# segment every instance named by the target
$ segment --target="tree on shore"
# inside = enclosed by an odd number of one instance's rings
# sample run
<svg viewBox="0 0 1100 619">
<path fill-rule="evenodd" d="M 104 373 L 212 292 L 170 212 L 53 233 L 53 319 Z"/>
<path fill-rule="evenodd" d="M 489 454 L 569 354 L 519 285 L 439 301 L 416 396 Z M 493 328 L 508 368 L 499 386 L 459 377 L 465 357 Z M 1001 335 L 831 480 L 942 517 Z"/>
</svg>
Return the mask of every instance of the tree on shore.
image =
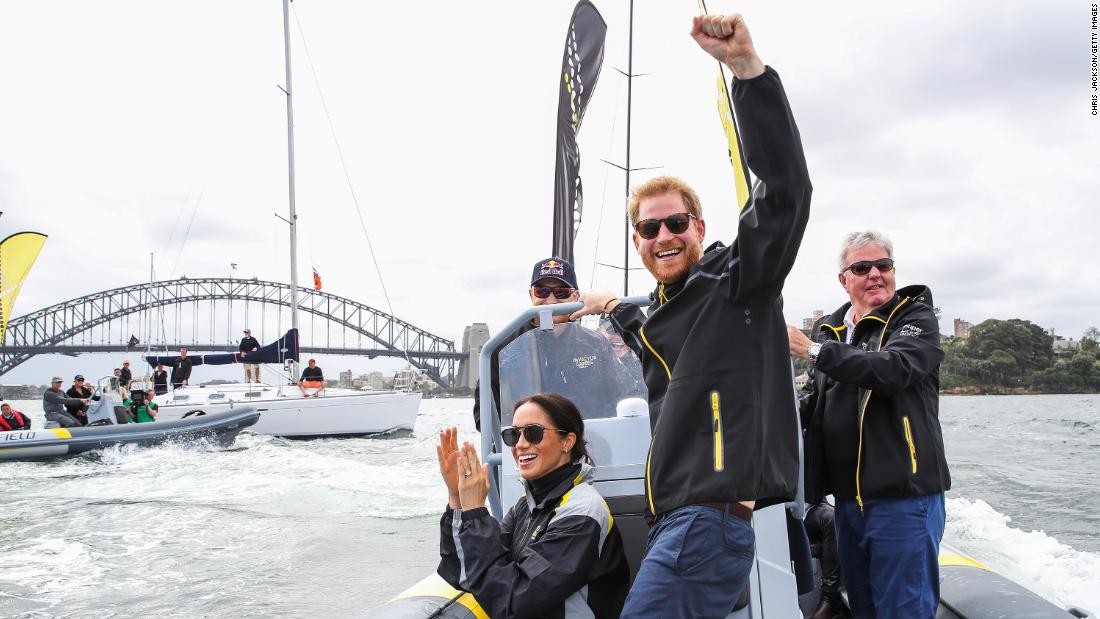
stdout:
<svg viewBox="0 0 1100 619">
<path fill-rule="evenodd" d="M 950 338 L 945 344 L 945 359 L 941 367 L 941 380 L 944 388 L 971 387 L 994 390 L 1026 388 L 1034 391 L 1058 392 L 1100 391 L 1100 331 L 1094 327 L 1087 329 L 1082 337 L 1079 350 L 1071 354 L 1055 355 L 1053 349 L 1053 337 L 1040 327 L 1028 321 L 1019 319 L 1000 320 L 990 319 L 972 327 L 968 340 Z"/>
</svg>

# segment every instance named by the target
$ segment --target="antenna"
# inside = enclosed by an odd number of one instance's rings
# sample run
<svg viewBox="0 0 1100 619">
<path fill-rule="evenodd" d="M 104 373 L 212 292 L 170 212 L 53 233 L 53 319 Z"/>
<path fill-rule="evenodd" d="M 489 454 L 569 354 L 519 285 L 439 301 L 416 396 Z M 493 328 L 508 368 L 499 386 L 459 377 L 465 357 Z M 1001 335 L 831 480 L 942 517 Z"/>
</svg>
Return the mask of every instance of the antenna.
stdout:
<svg viewBox="0 0 1100 619">
<path fill-rule="evenodd" d="M 609 165 L 621 170 L 625 173 L 625 195 L 628 199 L 631 191 L 630 172 L 635 171 L 656 169 L 661 166 L 637 168 L 631 168 L 631 131 L 632 109 L 632 78 L 648 75 L 645 73 L 633 74 L 633 37 L 634 1 L 630 0 L 629 5 L 628 48 L 628 62 L 627 71 L 617 70 L 627 78 L 627 109 L 625 165 L 619 165 L 606 160 L 602 160 Z M 628 214 L 624 216 L 624 255 L 622 267 L 598 263 L 604 266 L 621 269 L 624 275 L 623 286 L 623 296 L 629 296 L 629 271 L 638 269 L 629 267 L 632 226 Z"/>
</svg>

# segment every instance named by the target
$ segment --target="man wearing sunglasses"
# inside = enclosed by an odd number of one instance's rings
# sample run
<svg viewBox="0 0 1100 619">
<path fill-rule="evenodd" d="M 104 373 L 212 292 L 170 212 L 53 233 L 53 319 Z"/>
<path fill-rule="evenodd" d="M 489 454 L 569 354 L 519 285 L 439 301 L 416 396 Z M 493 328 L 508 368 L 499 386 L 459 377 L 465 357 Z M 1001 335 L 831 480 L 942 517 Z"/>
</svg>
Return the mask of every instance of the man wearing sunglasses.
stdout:
<svg viewBox="0 0 1100 619">
<path fill-rule="evenodd" d="M 642 360 L 648 390 L 652 439 L 646 471 L 646 508 L 652 523 L 645 554 L 622 617 L 725 617 L 748 582 L 756 543 L 751 523 L 753 509 L 791 500 L 797 494 L 799 425 L 795 416 L 781 290 L 796 257 L 808 217 L 811 186 L 798 131 L 777 72 L 762 64 L 741 15 L 695 17 L 691 34 L 700 46 L 734 73 L 731 95 L 745 157 L 757 179 L 751 199 L 740 213 L 736 239 L 730 247 L 717 242 L 704 249 L 705 223 L 698 194 L 676 177 L 657 177 L 634 189 L 628 207 L 634 243 L 644 265 L 657 281 L 648 315 L 608 293 L 592 292 L 583 295 L 585 308 L 573 316 L 605 312 Z"/>
<path fill-rule="evenodd" d="M 559 328 L 547 333 L 545 337 L 554 337 L 554 341 L 538 342 L 543 364 L 541 391 L 557 391 L 566 388 L 586 419 L 598 415 L 591 409 L 620 394 L 606 394 L 609 384 L 602 380 L 604 364 L 617 358 L 607 338 L 578 326 L 571 329 Z M 574 302 L 580 298 L 574 267 L 567 261 L 554 256 L 535 263 L 528 292 L 533 307 Z M 499 410 L 500 396 L 499 354 L 494 352 L 492 360 L 491 381 L 493 395 Z M 538 326 L 533 320 L 510 334 L 505 346 Z M 476 427 L 480 432 L 480 380 L 475 390 L 473 413 Z M 562 324 L 570 321 L 568 313 L 554 316 L 554 324 Z M 612 408 L 617 400 L 611 402 Z"/>
<path fill-rule="evenodd" d="M 938 415 L 939 364 L 944 357 L 930 290 L 921 284 L 897 289 L 891 241 L 879 232 L 863 231 L 846 236 L 839 259 L 839 281 L 850 300 L 813 327 L 814 342 L 793 326 L 788 327 L 790 353 L 812 361 L 811 377 L 799 401 L 804 418 L 809 418 L 806 439 L 806 497 L 834 496 L 838 557 L 851 611 L 855 617 L 931 618 L 936 615 L 939 595 L 938 550 L 945 524 L 944 492 L 951 487 Z"/>
</svg>

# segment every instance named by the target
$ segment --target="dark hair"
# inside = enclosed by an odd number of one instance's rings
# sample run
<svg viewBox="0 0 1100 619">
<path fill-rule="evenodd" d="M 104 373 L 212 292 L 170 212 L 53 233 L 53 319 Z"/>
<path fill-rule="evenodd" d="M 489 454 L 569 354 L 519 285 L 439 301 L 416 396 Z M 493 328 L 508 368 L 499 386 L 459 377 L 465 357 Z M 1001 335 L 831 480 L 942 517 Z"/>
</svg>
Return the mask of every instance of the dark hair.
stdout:
<svg viewBox="0 0 1100 619">
<path fill-rule="evenodd" d="M 543 392 L 529 395 L 517 401 L 513 409 L 513 415 L 520 406 L 530 402 L 535 403 L 549 415 L 554 425 L 559 429 L 576 435 L 576 441 L 570 452 L 570 459 L 574 462 L 582 459 L 589 464 L 594 464 L 587 450 L 587 442 L 584 437 L 584 424 L 580 412 L 574 403 L 565 396 L 550 392 Z"/>
</svg>

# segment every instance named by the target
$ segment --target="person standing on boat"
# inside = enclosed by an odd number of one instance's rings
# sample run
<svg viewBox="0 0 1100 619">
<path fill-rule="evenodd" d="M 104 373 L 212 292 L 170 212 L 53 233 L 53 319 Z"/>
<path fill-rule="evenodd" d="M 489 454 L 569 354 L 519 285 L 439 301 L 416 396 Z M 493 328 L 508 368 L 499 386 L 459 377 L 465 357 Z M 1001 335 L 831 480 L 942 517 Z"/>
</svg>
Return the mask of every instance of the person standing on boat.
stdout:
<svg viewBox="0 0 1100 619">
<path fill-rule="evenodd" d="M 165 395 L 168 391 L 168 373 L 162 364 L 158 363 L 153 373 L 153 378 L 154 390 L 156 395 Z"/>
<path fill-rule="evenodd" d="M 944 357 L 930 290 L 921 284 L 897 289 L 891 240 L 874 230 L 848 234 L 839 257 L 839 280 L 850 301 L 814 325 L 815 343 L 794 326 L 788 326 L 790 352 L 813 363 L 813 373 L 803 405 L 811 414 L 806 441 L 806 496 L 835 495 L 835 522 L 841 571 L 853 617 L 934 618 L 939 600 L 938 552 L 945 525 L 944 493 L 951 486 L 938 415 L 939 365 Z"/>
<path fill-rule="evenodd" d="M 500 438 L 510 449 L 526 492 L 499 523 L 485 507 L 489 484 L 487 468 L 480 465 L 475 447 L 467 442 L 459 450 L 456 427 L 441 431 L 437 453 L 440 469 L 448 490 L 448 505 L 441 519 L 440 560 L 437 573 L 454 588 L 472 593 L 489 618 L 502 619 L 517 617 L 593 617 L 600 619 L 618 619 L 629 585 L 629 570 L 620 533 L 604 500 L 594 487 L 581 414 L 568 398 L 554 393 L 540 393 L 521 398 L 514 409 L 513 425 L 502 429 Z"/>
<path fill-rule="evenodd" d="M 316 364 L 315 359 L 308 359 L 308 367 L 303 369 L 298 385 L 302 393 L 303 397 L 319 397 L 324 393 L 326 385 L 322 370 Z M 313 393 L 308 392 L 307 390 L 313 390 Z"/>
<path fill-rule="evenodd" d="M 730 247 L 718 242 L 703 250 L 705 226 L 698 194 L 682 180 L 667 176 L 655 178 L 634 189 L 627 207 L 635 245 L 646 268 L 658 282 L 647 318 L 637 306 L 620 302 L 613 293 L 592 292 L 581 295 L 586 307 L 573 316 L 605 312 L 642 360 L 649 402 L 652 439 L 646 469 L 646 507 L 651 524 L 645 555 L 624 608 L 623 617 L 726 617 L 747 584 L 755 550 L 755 535 L 750 523 L 754 509 L 792 500 L 798 490 L 800 425 L 795 414 L 781 290 L 795 259 L 807 223 L 812 189 L 799 134 L 778 74 L 760 60 L 741 15 L 694 17 L 691 34 L 699 46 L 734 72 L 731 94 L 746 160 L 759 181 L 739 218 L 736 240 Z"/>
<path fill-rule="evenodd" d="M 260 364 L 247 362 L 248 355 L 259 350 L 260 344 L 256 338 L 252 337 L 250 329 L 243 330 L 244 336 L 241 340 L 239 346 L 239 350 L 244 366 L 246 382 L 250 383 L 255 382 L 260 382 Z"/>
<path fill-rule="evenodd" d="M 173 370 L 171 374 L 172 389 L 178 389 L 188 384 L 189 379 L 193 365 L 193 361 L 188 356 L 188 348 L 181 348 L 179 357 L 175 361 L 173 365 Z"/>
<path fill-rule="evenodd" d="M 66 406 L 87 406 L 89 400 L 69 397 L 60 389 L 64 379 L 58 376 L 54 376 L 51 381 L 51 385 L 43 392 L 43 408 L 47 422 L 55 422 L 63 428 L 84 426 L 81 422 L 66 411 Z"/>
<path fill-rule="evenodd" d="M 124 399 L 129 397 L 131 383 L 133 378 L 129 360 L 124 360 L 119 376 L 120 384 L 120 393 Z"/>
<path fill-rule="evenodd" d="M 20 412 L 13 409 L 9 403 L 5 402 L 0 405 L 0 431 L 10 431 L 27 430 L 31 429 L 31 422 L 29 418 Z"/>
</svg>

